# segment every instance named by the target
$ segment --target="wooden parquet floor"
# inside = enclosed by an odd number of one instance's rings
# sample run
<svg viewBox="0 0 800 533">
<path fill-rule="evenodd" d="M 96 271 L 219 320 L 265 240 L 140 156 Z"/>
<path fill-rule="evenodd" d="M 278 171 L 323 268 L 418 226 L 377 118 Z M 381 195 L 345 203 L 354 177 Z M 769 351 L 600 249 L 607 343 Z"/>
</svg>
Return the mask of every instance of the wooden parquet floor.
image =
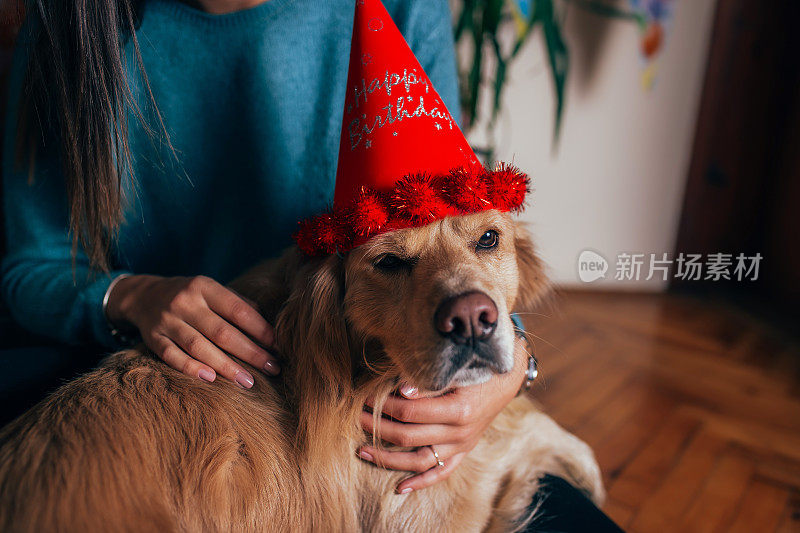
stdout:
<svg viewBox="0 0 800 533">
<path fill-rule="evenodd" d="M 800 532 L 800 352 L 796 343 L 763 323 L 732 308 L 685 296 L 574 291 L 561 293 L 539 314 L 525 317 L 529 330 L 537 336 L 535 347 L 540 363 L 540 377 L 531 392 L 556 421 L 586 441 L 594 450 L 604 474 L 608 497 L 604 510 L 628 532 L 702 531 L 761 532 Z"/>
</svg>

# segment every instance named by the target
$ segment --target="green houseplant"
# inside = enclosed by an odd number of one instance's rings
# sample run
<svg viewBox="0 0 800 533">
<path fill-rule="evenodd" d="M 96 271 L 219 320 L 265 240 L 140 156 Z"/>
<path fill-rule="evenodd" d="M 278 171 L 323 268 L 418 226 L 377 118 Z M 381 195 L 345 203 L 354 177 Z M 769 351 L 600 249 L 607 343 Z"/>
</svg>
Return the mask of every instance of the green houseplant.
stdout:
<svg viewBox="0 0 800 533">
<path fill-rule="evenodd" d="M 642 51 L 647 57 L 657 51 L 660 40 L 653 47 L 652 36 L 654 26 L 666 15 L 671 0 L 628 0 L 628 9 L 600 0 L 453 0 L 454 24 L 454 36 L 460 57 L 459 81 L 461 90 L 462 118 L 465 130 L 469 130 L 479 117 L 479 102 L 484 91 L 491 91 L 489 121 L 490 128 L 494 125 L 502 105 L 502 98 L 507 78 L 508 69 L 528 39 L 538 30 L 542 30 L 555 96 L 554 142 L 558 139 L 565 102 L 565 86 L 569 68 L 569 50 L 562 31 L 566 9 L 570 4 L 600 16 L 632 21 L 639 26 L 643 36 Z M 510 44 L 499 36 L 505 25 L 515 24 L 514 40 Z M 490 162 L 493 158 L 493 146 L 477 149 Z"/>
</svg>

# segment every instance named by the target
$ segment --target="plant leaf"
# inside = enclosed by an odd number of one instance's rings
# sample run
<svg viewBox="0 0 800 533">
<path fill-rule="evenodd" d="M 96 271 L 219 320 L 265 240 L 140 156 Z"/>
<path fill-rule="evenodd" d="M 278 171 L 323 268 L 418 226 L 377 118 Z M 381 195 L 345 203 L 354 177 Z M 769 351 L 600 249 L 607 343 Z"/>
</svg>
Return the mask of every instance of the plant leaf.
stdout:
<svg viewBox="0 0 800 533">
<path fill-rule="evenodd" d="M 548 56 L 556 94 L 556 104 L 554 130 L 554 139 L 557 143 L 559 137 L 562 117 L 565 99 L 565 88 L 567 73 L 569 66 L 569 57 L 568 50 L 562 36 L 561 28 L 551 9 L 550 16 L 542 21 L 545 40 L 547 46 Z"/>
<path fill-rule="evenodd" d="M 477 116 L 478 111 L 479 95 L 482 78 L 483 40 L 483 13 L 480 8 L 476 8 L 476 16 L 472 18 L 470 29 L 472 34 L 474 50 L 473 60 L 470 71 L 468 75 L 468 87 L 467 100 L 465 104 L 467 112 L 467 120 L 468 124 L 472 124 Z M 476 20 L 480 16 L 480 21 Z"/>
<path fill-rule="evenodd" d="M 580 8 L 592 13 L 609 18 L 615 18 L 635 21 L 640 25 L 646 25 L 645 17 L 640 13 L 626 10 L 618 8 L 612 5 L 591 0 L 567 0 L 567 1 Z"/>
<path fill-rule="evenodd" d="M 454 27 L 454 41 L 458 43 L 465 29 L 469 24 L 473 16 L 475 0 L 463 0 L 463 5 Z"/>
<path fill-rule="evenodd" d="M 490 125 L 494 126 L 501 108 L 502 93 L 505 87 L 505 83 L 507 62 L 503 57 L 501 47 L 496 35 L 492 35 L 492 42 L 497 64 L 494 85 L 494 98 Z"/>
<path fill-rule="evenodd" d="M 485 0 L 484 3 L 483 30 L 484 34 L 490 34 L 492 37 L 496 35 L 500 23 L 502 19 L 502 8 L 505 0 Z"/>
</svg>

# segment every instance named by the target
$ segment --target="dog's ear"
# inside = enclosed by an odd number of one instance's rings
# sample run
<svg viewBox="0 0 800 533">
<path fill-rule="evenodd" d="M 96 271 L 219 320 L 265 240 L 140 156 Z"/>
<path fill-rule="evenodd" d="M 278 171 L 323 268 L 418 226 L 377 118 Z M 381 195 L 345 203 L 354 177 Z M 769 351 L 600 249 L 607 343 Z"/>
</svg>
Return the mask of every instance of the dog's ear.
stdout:
<svg viewBox="0 0 800 533">
<path fill-rule="evenodd" d="M 335 255 L 319 259 L 307 259 L 295 273 L 290 294 L 276 321 L 276 330 L 279 347 L 288 359 L 286 363 L 292 367 L 292 375 L 302 389 L 308 393 L 310 387 L 324 396 L 330 394 L 335 397 L 344 392 L 340 390 L 343 384 L 350 383 L 351 365 L 347 328 L 342 307 L 344 287 L 344 260 Z"/>
<path fill-rule="evenodd" d="M 284 356 L 282 377 L 285 397 L 297 411 L 297 430 L 293 437 L 298 448 L 303 450 L 301 461 L 304 477 L 313 486 L 331 487 L 332 497 L 340 500 L 352 483 L 348 469 L 331 479 L 330 458 L 342 453 L 351 453 L 347 439 L 333 438 L 343 433 L 359 435 L 356 411 L 346 410 L 353 395 L 352 382 L 352 368 L 348 330 L 343 309 L 344 281 L 344 259 L 336 254 L 322 258 L 304 258 L 297 271 L 291 275 L 292 288 L 283 309 L 279 312 L 276 327 L 278 346 Z M 341 515 L 323 517 L 330 524 L 341 522 Z M 339 509 L 346 508 L 347 502 L 339 501 Z M 360 413 L 363 402 L 356 406 Z"/>
<path fill-rule="evenodd" d="M 515 244 L 519 276 L 519 285 L 517 297 L 513 308 L 514 312 L 531 312 L 536 306 L 549 291 L 549 283 L 545 275 L 543 265 L 535 250 L 529 234 L 521 222 L 515 222 Z"/>
</svg>

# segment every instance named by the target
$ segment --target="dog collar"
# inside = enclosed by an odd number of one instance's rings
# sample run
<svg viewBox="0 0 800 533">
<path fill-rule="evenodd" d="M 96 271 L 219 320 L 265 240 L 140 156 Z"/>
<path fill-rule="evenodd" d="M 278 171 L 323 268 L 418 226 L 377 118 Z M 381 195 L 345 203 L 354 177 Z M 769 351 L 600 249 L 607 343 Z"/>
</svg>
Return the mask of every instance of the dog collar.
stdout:
<svg viewBox="0 0 800 533">
<path fill-rule="evenodd" d="M 518 396 L 524 392 L 529 390 L 533 382 L 538 377 L 538 362 L 535 356 L 533 347 L 526 333 L 523 322 L 516 313 L 511 313 L 510 316 L 512 322 L 517 336 L 525 340 L 528 354 L 528 363 L 525 375 L 525 379 L 516 396 Z"/>
</svg>

